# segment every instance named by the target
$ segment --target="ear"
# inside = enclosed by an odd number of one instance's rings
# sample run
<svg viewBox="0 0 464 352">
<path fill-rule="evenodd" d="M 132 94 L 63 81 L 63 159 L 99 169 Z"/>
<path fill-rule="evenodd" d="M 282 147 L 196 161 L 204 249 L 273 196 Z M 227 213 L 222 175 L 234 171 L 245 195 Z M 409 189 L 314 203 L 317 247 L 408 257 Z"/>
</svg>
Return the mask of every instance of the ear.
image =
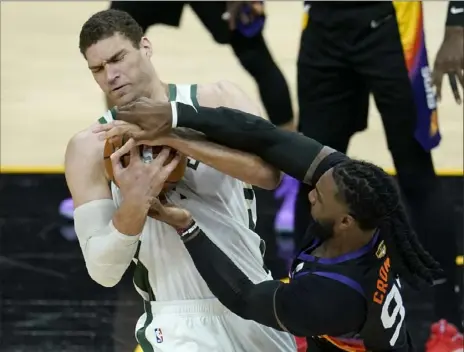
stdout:
<svg viewBox="0 0 464 352">
<path fill-rule="evenodd" d="M 354 226 L 356 222 L 356 221 L 351 215 L 347 214 L 346 214 L 341 217 L 339 225 L 340 227 L 340 229 L 345 230 Z"/>
<path fill-rule="evenodd" d="M 140 44 L 140 48 L 145 55 L 149 58 L 153 57 L 152 56 L 153 51 L 152 49 L 152 45 L 148 38 L 146 37 L 142 37 Z"/>
</svg>

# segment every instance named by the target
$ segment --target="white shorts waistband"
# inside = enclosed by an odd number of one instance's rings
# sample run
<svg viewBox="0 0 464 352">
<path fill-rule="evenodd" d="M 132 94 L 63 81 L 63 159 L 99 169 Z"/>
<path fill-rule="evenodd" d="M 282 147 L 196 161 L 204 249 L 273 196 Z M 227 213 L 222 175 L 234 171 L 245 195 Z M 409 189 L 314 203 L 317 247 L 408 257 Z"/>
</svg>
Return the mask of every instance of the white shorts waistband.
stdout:
<svg viewBox="0 0 464 352">
<path fill-rule="evenodd" d="M 231 312 L 221 304 L 218 299 L 214 298 L 209 299 L 191 300 L 163 301 L 151 301 L 149 302 L 145 301 L 145 310 L 148 304 L 153 315 L 158 315 L 223 315 Z"/>
</svg>

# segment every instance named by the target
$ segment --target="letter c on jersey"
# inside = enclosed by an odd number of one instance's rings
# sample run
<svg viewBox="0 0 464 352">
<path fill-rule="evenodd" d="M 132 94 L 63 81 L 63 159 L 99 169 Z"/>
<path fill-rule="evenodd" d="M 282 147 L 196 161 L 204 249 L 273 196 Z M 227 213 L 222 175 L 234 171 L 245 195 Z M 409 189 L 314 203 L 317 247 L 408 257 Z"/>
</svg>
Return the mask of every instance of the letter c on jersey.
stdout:
<svg viewBox="0 0 464 352">
<path fill-rule="evenodd" d="M 386 258 L 379 270 L 379 274 L 378 275 L 376 291 L 374 292 L 373 299 L 374 302 L 380 305 L 384 302 L 385 295 L 388 290 L 389 285 L 388 284 L 388 275 L 390 268 L 390 261 L 389 257 L 386 257 Z"/>
</svg>

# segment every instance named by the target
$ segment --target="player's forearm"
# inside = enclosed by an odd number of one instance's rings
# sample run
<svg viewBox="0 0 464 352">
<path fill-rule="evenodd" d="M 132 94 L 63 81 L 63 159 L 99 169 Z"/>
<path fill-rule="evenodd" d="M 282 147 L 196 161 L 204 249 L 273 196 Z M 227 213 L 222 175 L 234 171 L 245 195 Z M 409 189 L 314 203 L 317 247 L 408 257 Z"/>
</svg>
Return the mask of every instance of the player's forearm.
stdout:
<svg viewBox="0 0 464 352">
<path fill-rule="evenodd" d="M 126 235 L 116 228 L 113 219 L 119 212 L 111 199 L 104 200 L 98 200 L 87 203 L 75 209 L 74 218 L 75 228 L 83 254 L 89 274 L 93 280 L 105 287 L 111 287 L 118 283 L 129 265 L 136 251 L 138 243 L 139 235 L 133 236 Z M 128 213 L 125 221 L 130 222 L 129 217 L 134 213 Z M 132 229 L 128 225 L 126 229 Z"/>
<path fill-rule="evenodd" d="M 198 107 L 196 110 L 186 104 L 177 103 L 177 126 L 190 128 L 204 133 L 209 139 L 223 145 L 236 149 L 255 154 L 270 164 L 287 174 L 299 180 L 313 185 L 320 175 L 321 164 L 325 163 L 330 166 L 334 161 L 334 157 L 327 158 L 336 151 L 298 133 L 280 129 L 260 117 L 237 110 L 225 108 L 215 108 Z"/>
<path fill-rule="evenodd" d="M 266 189 L 275 189 L 281 181 L 281 175 L 280 171 L 276 169 L 255 155 L 228 148 L 206 140 L 206 138 L 198 132 L 190 130 L 186 130 L 177 132 L 177 137 L 170 139 L 170 146 L 182 153 L 215 169 L 225 174 L 250 184 Z"/>
<path fill-rule="evenodd" d="M 273 306 L 274 296 L 277 289 L 282 283 L 275 280 L 254 284 L 199 228 L 197 231 L 183 237 L 184 243 L 197 269 L 214 295 L 218 298 L 221 303 L 234 313 L 243 318 L 248 320 L 252 320 L 275 329 L 282 330 L 276 319 Z"/>
<path fill-rule="evenodd" d="M 129 199 L 123 199 L 118 209 L 114 214 L 112 218 L 113 223 L 115 228 L 121 233 L 128 236 L 134 236 L 139 235 L 142 231 L 146 221 L 148 212 L 150 208 L 148 201 L 137 201 L 139 200 L 132 201 Z"/>
<path fill-rule="evenodd" d="M 446 26 L 448 30 L 449 28 L 450 27 L 461 27 L 461 31 L 464 27 L 464 3 L 461 1 L 449 1 L 449 3 L 446 21 Z"/>
<path fill-rule="evenodd" d="M 329 334 L 347 333 L 360 326 L 365 319 L 364 309 L 365 303 L 364 299 L 356 295 L 357 301 L 350 301 L 357 309 L 351 310 L 350 314 L 334 326 L 330 319 L 324 318 L 328 308 L 321 307 L 324 295 L 335 290 L 319 286 L 320 281 L 312 281 L 309 275 L 306 280 L 285 284 L 277 280 L 269 280 L 254 284 L 203 232 L 194 222 L 189 228 L 181 232 L 181 238 L 193 261 L 198 271 L 214 295 L 218 298 L 221 303 L 238 316 L 281 331 L 286 331 L 298 336 L 309 336 Z M 336 282 L 334 287 L 344 294 L 343 289 L 347 289 L 351 295 L 351 288 L 338 287 Z M 317 294 L 312 294 L 312 290 L 319 287 L 323 293 Z M 332 312 L 330 316 L 337 315 Z"/>
</svg>

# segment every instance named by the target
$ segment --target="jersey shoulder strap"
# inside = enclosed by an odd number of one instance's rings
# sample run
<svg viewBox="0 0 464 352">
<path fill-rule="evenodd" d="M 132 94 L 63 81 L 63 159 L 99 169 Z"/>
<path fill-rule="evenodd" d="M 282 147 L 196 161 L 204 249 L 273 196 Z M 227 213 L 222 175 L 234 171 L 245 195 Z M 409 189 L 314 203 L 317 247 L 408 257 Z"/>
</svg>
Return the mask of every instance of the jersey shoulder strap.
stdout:
<svg viewBox="0 0 464 352">
<path fill-rule="evenodd" d="M 196 107 L 199 107 L 197 96 L 198 84 L 168 84 L 169 94 L 168 98 L 171 103 L 173 101 Z"/>
<path fill-rule="evenodd" d="M 113 107 L 105 112 L 104 115 L 99 118 L 98 121 L 101 124 L 105 124 L 115 120 L 116 112 L 116 107 Z"/>
</svg>

